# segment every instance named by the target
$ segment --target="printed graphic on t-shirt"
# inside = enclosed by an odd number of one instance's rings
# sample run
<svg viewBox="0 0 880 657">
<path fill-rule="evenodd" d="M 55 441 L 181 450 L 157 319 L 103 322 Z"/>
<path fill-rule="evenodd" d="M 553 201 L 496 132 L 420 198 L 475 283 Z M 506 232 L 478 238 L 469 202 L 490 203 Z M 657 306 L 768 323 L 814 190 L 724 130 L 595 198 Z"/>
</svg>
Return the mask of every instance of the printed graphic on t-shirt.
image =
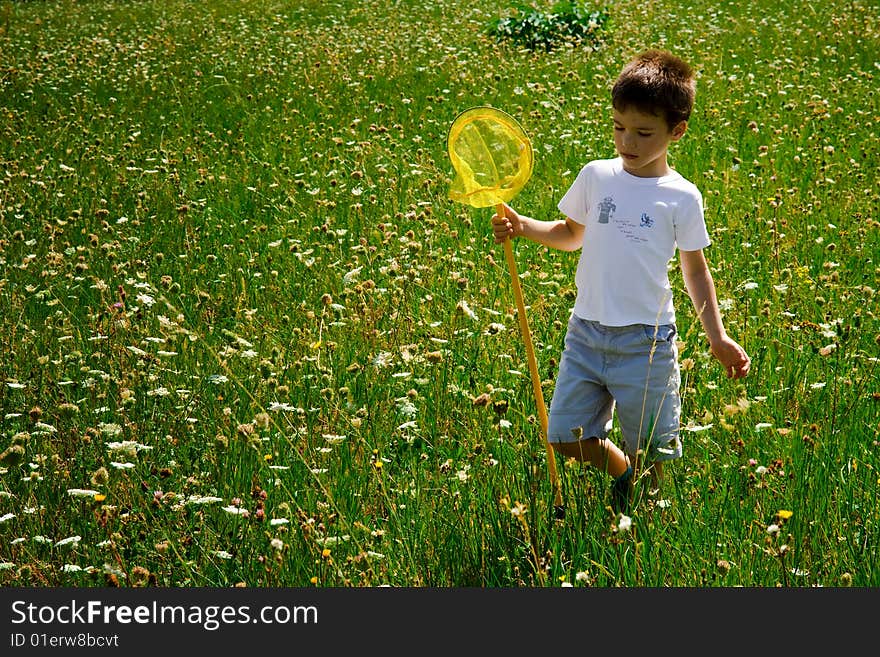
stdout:
<svg viewBox="0 0 880 657">
<path fill-rule="evenodd" d="M 624 236 L 630 241 L 636 243 L 643 243 L 648 241 L 646 234 L 646 229 L 651 229 L 655 223 L 655 219 L 645 212 L 642 213 L 638 223 L 634 221 L 618 217 L 612 222 L 613 215 L 617 207 L 613 198 L 609 196 L 604 198 L 598 205 L 599 212 L 598 223 L 603 224 L 613 223 Z"/>
<path fill-rule="evenodd" d="M 605 197 L 599 205 L 599 216 L 598 223 L 603 224 L 609 223 L 611 216 L 616 208 L 612 197 Z"/>
</svg>

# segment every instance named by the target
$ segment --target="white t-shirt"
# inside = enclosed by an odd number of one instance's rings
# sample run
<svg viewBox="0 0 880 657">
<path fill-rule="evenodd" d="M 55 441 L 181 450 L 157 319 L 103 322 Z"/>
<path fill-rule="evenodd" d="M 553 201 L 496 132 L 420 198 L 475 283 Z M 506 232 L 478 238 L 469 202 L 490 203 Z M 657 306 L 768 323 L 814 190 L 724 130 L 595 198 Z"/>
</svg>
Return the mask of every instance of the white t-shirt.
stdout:
<svg viewBox="0 0 880 657">
<path fill-rule="evenodd" d="M 576 316 L 610 326 L 622 326 L 639 323 L 651 325 L 673 323 L 675 316 L 667 267 L 677 248 L 687 251 L 704 249 L 710 242 L 704 219 L 702 197 L 696 186 L 674 171 L 660 178 L 641 178 L 624 171 L 621 158 L 592 161 L 583 168 L 558 205 L 560 212 L 585 227 L 582 250 L 576 273 L 577 295 L 573 311 Z"/>
</svg>

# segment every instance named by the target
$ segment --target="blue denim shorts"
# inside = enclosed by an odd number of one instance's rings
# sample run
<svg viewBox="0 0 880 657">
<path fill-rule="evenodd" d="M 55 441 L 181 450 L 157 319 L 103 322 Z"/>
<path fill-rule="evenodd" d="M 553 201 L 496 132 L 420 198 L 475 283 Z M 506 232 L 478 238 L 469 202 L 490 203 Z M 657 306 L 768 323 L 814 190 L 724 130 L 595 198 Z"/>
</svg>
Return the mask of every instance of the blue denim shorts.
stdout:
<svg viewBox="0 0 880 657">
<path fill-rule="evenodd" d="M 632 460 L 638 455 L 643 463 L 679 458 L 682 454 L 679 432 L 681 406 L 679 393 L 680 381 L 677 349 L 675 343 L 676 327 L 672 324 L 610 327 L 572 315 L 569 322 L 549 414 L 548 440 L 552 443 L 571 442 L 592 437 L 606 438 L 610 432 L 615 414 L 621 431 L 624 450 Z"/>
</svg>

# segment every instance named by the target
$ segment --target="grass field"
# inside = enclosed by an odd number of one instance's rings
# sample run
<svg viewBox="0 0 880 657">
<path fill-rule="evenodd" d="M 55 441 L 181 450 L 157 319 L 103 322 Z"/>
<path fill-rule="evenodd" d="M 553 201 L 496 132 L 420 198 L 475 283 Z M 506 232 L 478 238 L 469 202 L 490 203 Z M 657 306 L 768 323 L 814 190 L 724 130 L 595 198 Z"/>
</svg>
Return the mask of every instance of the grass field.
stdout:
<svg viewBox="0 0 880 657">
<path fill-rule="evenodd" d="M 499 3 L 440 1 L 0 1 L 0 451 L 7 449 L 0 472 L 0 584 L 7 586 L 700 586 L 880 586 L 880 402 L 878 301 L 880 238 L 880 16 L 872 2 L 615 2 L 597 45 L 532 52 L 486 35 L 486 25 L 506 12 Z M 687 136 L 671 150 L 672 165 L 703 190 L 712 245 L 707 250 L 728 330 L 754 359 L 749 378 L 730 382 L 714 362 L 674 267 L 682 372 L 684 457 L 669 468 L 665 488 L 622 519 L 610 511 L 606 476 L 558 461 L 567 511 L 565 521 L 555 521 L 546 458 L 504 254 L 491 238 L 490 210 L 479 211 L 448 201 L 447 129 L 458 112 L 481 103 L 502 108 L 520 121 L 536 149 L 535 173 L 513 204 L 534 216 L 555 217 L 558 200 L 586 160 L 612 156 L 609 87 L 625 60 L 648 46 L 672 49 L 699 70 L 697 105 Z M 514 246 L 548 405 L 571 303 L 576 256 L 521 241 Z"/>
</svg>

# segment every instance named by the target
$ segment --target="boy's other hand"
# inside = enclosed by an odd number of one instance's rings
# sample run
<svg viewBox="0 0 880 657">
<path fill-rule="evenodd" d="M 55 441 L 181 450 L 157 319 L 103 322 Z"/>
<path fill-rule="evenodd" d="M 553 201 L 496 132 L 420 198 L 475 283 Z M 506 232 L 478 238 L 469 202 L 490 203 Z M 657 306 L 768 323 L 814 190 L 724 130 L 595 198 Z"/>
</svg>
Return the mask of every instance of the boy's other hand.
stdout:
<svg viewBox="0 0 880 657">
<path fill-rule="evenodd" d="M 518 214 L 506 204 L 502 204 L 504 209 L 504 215 L 497 213 L 492 217 L 492 225 L 495 241 L 497 243 L 502 243 L 508 238 L 514 238 L 522 233 L 522 221 Z"/>
<path fill-rule="evenodd" d="M 716 343 L 711 345 L 711 353 L 723 365 L 727 377 L 735 379 L 746 377 L 750 369 L 751 362 L 749 357 L 743 348 L 737 342 L 726 336 Z"/>
</svg>

